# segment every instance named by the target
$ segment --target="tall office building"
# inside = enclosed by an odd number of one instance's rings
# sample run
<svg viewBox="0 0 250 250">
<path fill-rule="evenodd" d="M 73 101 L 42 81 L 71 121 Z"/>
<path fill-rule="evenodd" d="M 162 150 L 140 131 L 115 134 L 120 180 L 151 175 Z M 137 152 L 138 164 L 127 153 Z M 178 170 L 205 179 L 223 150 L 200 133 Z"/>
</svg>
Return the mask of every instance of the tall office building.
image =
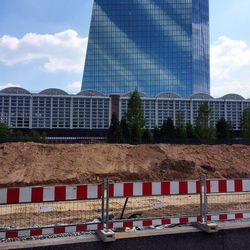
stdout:
<svg viewBox="0 0 250 250">
<path fill-rule="evenodd" d="M 209 47 L 209 0 L 94 0 L 94 2 L 85 67 L 83 77 L 82 90 L 93 89 L 108 94 L 123 94 L 135 90 L 142 92 L 149 96 L 156 96 L 162 93 L 169 92 L 173 92 L 183 97 L 186 97 L 199 92 L 210 94 L 210 86 Z"/>
</svg>

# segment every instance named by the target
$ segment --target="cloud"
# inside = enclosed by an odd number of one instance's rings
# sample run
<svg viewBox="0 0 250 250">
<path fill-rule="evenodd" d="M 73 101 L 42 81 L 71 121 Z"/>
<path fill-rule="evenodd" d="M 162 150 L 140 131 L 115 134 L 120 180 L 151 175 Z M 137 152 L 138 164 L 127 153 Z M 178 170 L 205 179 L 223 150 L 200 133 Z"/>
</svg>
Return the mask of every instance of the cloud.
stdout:
<svg viewBox="0 0 250 250">
<path fill-rule="evenodd" d="M 65 31 L 53 34 L 45 34 L 27 33 L 21 39 L 8 35 L 0 36 L 0 64 L 9 65 L 9 66 L 19 64 L 30 63 L 36 60 L 42 60 L 43 64 L 43 69 L 48 72 L 62 71 L 82 73 L 86 54 L 88 38 L 83 38 L 74 30 L 65 30 Z M 221 36 L 211 47 L 211 94 L 215 97 L 219 97 L 229 93 L 237 93 L 247 98 L 250 97 L 250 46 L 244 41 L 231 39 L 225 36 Z M 77 93 L 81 87 L 81 82 L 77 81 L 71 83 L 66 86 L 67 90 L 72 93 Z M 16 86 L 20 88 L 20 84 L 8 83 L 0 83 L 0 89 Z"/>
<path fill-rule="evenodd" d="M 70 93 L 76 94 L 76 93 L 80 92 L 81 86 L 82 83 L 80 81 L 76 81 L 74 82 L 73 82 L 67 85 L 67 91 Z"/>
<path fill-rule="evenodd" d="M 223 36 L 217 40 L 215 44 L 211 46 L 211 92 L 213 96 L 218 97 L 222 96 L 228 93 L 236 93 L 241 95 L 247 98 L 250 98 L 250 49 L 249 45 L 245 42 L 240 40 L 233 40 L 227 37 Z"/>
<path fill-rule="evenodd" d="M 0 37 L 0 63 L 7 65 L 13 65 L 22 63 L 29 63 L 35 60 L 43 59 L 43 67 L 45 71 L 52 72 L 60 70 L 71 72 L 82 72 L 85 58 L 88 39 L 86 38 L 81 38 L 78 33 L 74 30 L 67 30 L 62 32 L 53 34 L 44 34 L 28 33 L 24 35 L 21 39 L 11 36 L 7 35 Z"/>
<path fill-rule="evenodd" d="M 0 83 L 0 90 L 11 87 L 21 87 L 21 85 L 20 84 L 10 83 Z"/>
</svg>

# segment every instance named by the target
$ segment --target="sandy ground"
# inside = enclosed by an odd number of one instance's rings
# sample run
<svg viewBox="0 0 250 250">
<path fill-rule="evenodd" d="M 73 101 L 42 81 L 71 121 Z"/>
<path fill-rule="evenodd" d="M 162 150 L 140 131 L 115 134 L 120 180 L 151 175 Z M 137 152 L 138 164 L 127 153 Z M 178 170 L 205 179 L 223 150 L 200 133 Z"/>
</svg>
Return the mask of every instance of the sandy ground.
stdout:
<svg viewBox="0 0 250 250">
<path fill-rule="evenodd" d="M 250 170 L 249 166 L 250 158 L 250 147 L 242 145 L 169 145 L 165 144 L 153 145 L 138 145 L 138 146 L 114 144 L 78 144 L 56 145 L 47 145 L 31 143 L 9 143 L 0 145 L 0 186 L 11 186 L 61 184 L 71 184 L 100 182 L 103 176 L 108 176 L 114 181 L 133 181 L 140 180 L 144 181 L 159 180 L 188 179 L 197 179 L 201 173 L 206 173 L 208 177 L 223 178 L 237 178 L 250 177 Z M 213 167 L 208 169 L 200 168 L 205 164 Z"/>
</svg>

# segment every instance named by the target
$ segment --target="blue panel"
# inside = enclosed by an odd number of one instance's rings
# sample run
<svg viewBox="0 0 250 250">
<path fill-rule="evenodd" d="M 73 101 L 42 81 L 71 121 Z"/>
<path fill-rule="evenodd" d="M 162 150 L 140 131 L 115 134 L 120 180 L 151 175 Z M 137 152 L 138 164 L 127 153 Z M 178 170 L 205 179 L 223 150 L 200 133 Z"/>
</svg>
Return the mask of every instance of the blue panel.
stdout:
<svg viewBox="0 0 250 250">
<path fill-rule="evenodd" d="M 209 41 L 209 2 L 202 0 L 193 0 L 193 37 L 192 35 L 193 49 L 193 92 L 196 93 L 201 93 L 201 92 L 205 93 L 210 94 L 210 64 Z"/>
<path fill-rule="evenodd" d="M 209 93 L 209 74 L 209 61 L 208 40 L 204 46 L 199 34 L 192 36 L 194 28 L 208 33 L 209 28 L 208 23 L 208 19 L 200 21 L 200 17 L 208 17 L 208 4 L 201 3 L 207 8 L 200 8 L 199 2 L 208 2 L 208 0 L 194 0 L 193 6 L 191 0 L 95 0 L 93 9 L 86 60 L 83 78 L 82 90 L 93 89 L 108 94 L 122 94 L 132 91 L 136 89 L 150 96 L 155 96 L 163 92 L 174 92 L 184 97 L 190 96 L 197 90 L 207 93 Z M 201 60 L 194 56 L 199 55 L 200 49 L 205 52 L 208 57 Z M 193 15 L 192 12 L 197 9 L 204 11 L 204 15 Z M 200 25 L 205 24 L 206 28 L 200 27 L 196 28 L 195 24 Z M 208 34 L 202 38 L 209 39 Z M 202 86 L 197 86 L 199 80 Z"/>
</svg>

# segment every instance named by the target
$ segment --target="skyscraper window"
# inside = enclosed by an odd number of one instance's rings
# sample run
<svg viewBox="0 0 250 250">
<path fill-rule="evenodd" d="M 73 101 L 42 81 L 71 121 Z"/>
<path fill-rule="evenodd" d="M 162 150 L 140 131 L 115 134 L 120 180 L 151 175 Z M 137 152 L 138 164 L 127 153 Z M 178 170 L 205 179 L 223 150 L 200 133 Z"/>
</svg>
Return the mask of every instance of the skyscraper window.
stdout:
<svg viewBox="0 0 250 250">
<path fill-rule="evenodd" d="M 93 89 L 108 94 L 124 94 L 136 89 L 144 93 L 149 96 L 156 96 L 165 92 L 173 92 L 183 97 L 187 97 L 195 93 L 202 92 L 210 95 L 209 45 L 209 4 L 207 0 L 95 0 L 94 3 L 84 72 L 83 77 L 82 90 Z"/>
</svg>

